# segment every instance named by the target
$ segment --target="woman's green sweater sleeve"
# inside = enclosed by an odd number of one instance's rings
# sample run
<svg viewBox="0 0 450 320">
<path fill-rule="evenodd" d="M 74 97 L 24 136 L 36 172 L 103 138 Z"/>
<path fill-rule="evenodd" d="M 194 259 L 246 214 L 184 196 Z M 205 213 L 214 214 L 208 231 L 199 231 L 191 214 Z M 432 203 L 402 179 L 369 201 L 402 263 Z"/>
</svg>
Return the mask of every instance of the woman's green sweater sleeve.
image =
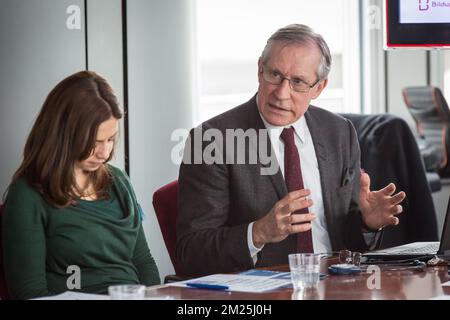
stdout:
<svg viewBox="0 0 450 320">
<path fill-rule="evenodd" d="M 45 224 L 45 211 L 42 206 L 42 201 L 38 193 L 33 190 L 24 182 L 18 181 L 9 190 L 3 218 L 2 228 L 4 263 L 6 278 L 10 296 L 14 299 L 26 299 L 40 296 L 44 296 L 52 294 L 48 290 L 46 276 L 46 265 L 45 261 L 46 257 Z"/>
<path fill-rule="evenodd" d="M 139 231 L 134 253 L 133 259 L 133 263 L 138 271 L 139 282 L 148 286 L 153 285 L 160 284 L 160 278 L 157 266 L 151 254 L 146 241 L 142 225 L 141 224 Z"/>
</svg>

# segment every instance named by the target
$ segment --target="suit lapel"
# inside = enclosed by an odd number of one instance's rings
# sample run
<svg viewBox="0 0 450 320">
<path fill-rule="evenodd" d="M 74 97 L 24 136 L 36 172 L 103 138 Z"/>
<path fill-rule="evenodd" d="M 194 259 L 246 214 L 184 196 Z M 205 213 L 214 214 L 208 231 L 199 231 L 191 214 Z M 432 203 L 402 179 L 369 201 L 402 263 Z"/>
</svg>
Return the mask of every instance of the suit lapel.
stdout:
<svg viewBox="0 0 450 320">
<path fill-rule="evenodd" d="M 330 171 L 330 159 L 327 150 L 331 150 L 327 145 L 332 142 L 327 140 L 326 128 L 315 115 L 313 107 L 310 107 L 305 116 L 313 142 L 315 150 L 319 168 L 322 193 L 324 208 L 324 212 L 327 224 L 327 228 L 330 236 L 330 241 L 335 238 L 333 236 L 334 231 L 332 227 L 334 226 L 331 206 L 332 203 L 330 186 L 333 184 L 329 181 L 331 176 Z"/>
<path fill-rule="evenodd" d="M 279 198 L 280 199 L 282 199 L 288 192 L 283 175 L 282 174 L 280 169 L 279 168 L 276 174 L 268 175 L 268 176 L 272 183 L 276 191 Z M 261 164 L 260 164 L 262 168 L 260 169 L 264 170 L 265 165 Z M 272 159 L 272 161 L 277 161 L 276 159 Z M 273 150 L 272 153 L 273 155 Z M 271 157 L 274 158 L 276 157 Z"/>
<path fill-rule="evenodd" d="M 254 174 L 260 175 L 269 169 L 271 163 L 275 163 L 278 169 L 275 174 L 268 174 L 266 175 L 271 183 L 275 189 L 280 200 L 288 193 L 284 178 L 279 167 L 270 139 L 267 135 L 263 142 L 258 138 L 258 144 L 265 143 L 266 150 L 270 153 L 270 160 L 269 164 L 262 163 L 259 152 L 258 146 L 254 144 L 254 140 L 251 147 L 250 152 L 257 152 L 258 158 L 258 163 L 254 168 L 258 172 Z M 265 130 L 266 128 L 261 118 L 257 107 L 256 100 L 256 94 L 249 102 L 250 107 L 250 111 L 248 119 L 249 123 L 249 128 L 255 128 L 258 134 L 261 129 Z"/>
</svg>

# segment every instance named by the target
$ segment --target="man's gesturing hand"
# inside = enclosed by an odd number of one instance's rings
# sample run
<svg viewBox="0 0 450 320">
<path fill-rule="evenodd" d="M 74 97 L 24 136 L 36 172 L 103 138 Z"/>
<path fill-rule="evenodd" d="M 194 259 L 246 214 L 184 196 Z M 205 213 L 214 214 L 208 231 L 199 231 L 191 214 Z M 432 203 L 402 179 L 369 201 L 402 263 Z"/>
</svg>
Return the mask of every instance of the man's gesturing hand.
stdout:
<svg viewBox="0 0 450 320">
<path fill-rule="evenodd" d="M 360 192 L 360 208 L 363 220 L 366 226 L 374 230 L 390 225 L 396 225 L 400 222 L 397 216 L 404 210 L 400 204 L 406 197 L 405 191 L 394 194 L 396 187 L 392 182 L 385 187 L 377 191 L 370 191 L 370 176 L 366 173 L 362 173 L 360 180 L 361 189 Z"/>
<path fill-rule="evenodd" d="M 301 232 L 311 229 L 311 222 L 315 217 L 315 215 L 311 213 L 305 214 L 292 214 L 296 211 L 313 206 L 313 201 L 307 197 L 310 195 L 310 190 L 306 189 L 301 189 L 303 190 L 294 191 L 288 194 L 282 199 L 276 203 L 269 213 L 254 223 L 253 228 L 252 237 L 254 245 L 258 248 L 267 243 L 276 243 L 281 241 L 291 234 L 295 234 Z"/>
</svg>

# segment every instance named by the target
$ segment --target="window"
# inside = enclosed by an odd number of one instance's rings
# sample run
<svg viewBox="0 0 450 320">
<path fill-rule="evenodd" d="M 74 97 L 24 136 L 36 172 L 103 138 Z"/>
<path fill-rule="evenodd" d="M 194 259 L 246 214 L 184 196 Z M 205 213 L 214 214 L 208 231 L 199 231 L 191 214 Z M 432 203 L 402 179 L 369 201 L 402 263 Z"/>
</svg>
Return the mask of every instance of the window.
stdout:
<svg viewBox="0 0 450 320">
<path fill-rule="evenodd" d="M 314 1 L 298 0 L 242 0 L 238 1 L 220 0 L 196 0 L 197 37 L 198 91 L 198 106 L 194 117 L 197 124 L 249 100 L 256 92 L 258 87 L 257 76 L 257 62 L 267 40 L 273 32 L 279 28 L 292 23 L 302 23 L 310 26 L 324 37 L 328 44 L 332 53 L 333 62 L 328 86 L 317 100 L 311 103 L 335 112 L 360 112 L 360 82 L 358 8 L 358 0 L 318 0 Z"/>
</svg>

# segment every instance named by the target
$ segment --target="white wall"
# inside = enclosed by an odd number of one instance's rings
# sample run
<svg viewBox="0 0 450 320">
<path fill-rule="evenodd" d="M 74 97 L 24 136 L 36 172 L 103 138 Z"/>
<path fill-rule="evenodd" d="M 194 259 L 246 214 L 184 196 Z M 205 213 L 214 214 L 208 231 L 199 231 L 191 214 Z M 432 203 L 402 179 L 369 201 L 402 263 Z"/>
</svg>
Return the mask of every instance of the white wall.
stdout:
<svg viewBox="0 0 450 320">
<path fill-rule="evenodd" d="M 388 97 L 387 102 L 387 112 L 400 116 L 407 121 L 415 133 L 415 124 L 403 100 L 402 91 L 405 87 L 412 86 L 423 86 L 427 85 L 427 67 L 426 52 L 423 50 L 393 50 L 387 52 L 387 91 Z"/>
<path fill-rule="evenodd" d="M 88 69 L 96 72 L 106 78 L 114 90 L 122 107 L 124 102 L 123 71 L 122 20 L 122 0 L 92 0 L 87 2 L 88 60 Z M 124 139 L 124 122 L 122 119 L 119 138 L 115 151 L 115 157 L 110 163 L 122 169 L 125 169 Z"/>
<path fill-rule="evenodd" d="M 13 174 L 21 163 L 26 139 L 48 93 L 62 80 L 71 74 L 85 69 L 85 41 L 84 18 L 84 2 L 80 0 L 64 0 L 58 1 L 50 0 L 30 1 L 2 0 L 0 12 L 0 181 L 0 199 L 11 180 Z M 65 24 L 69 16 L 65 10 L 71 5 L 79 6 L 81 13 L 81 20 L 80 29 L 68 29 Z"/>
<path fill-rule="evenodd" d="M 193 5 L 191 0 L 135 0 L 127 2 L 129 107 L 130 175 L 139 200 L 146 214 L 146 218 L 143 223 L 150 249 L 156 261 L 162 277 L 174 273 L 152 205 L 152 194 L 161 186 L 177 179 L 179 166 L 171 161 L 171 149 L 174 144 L 171 140 L 172 131 L 177 128 L 190 128 L 192 124 L 193 97 L 192 70 L 192 49 Z"/>
</svg>

